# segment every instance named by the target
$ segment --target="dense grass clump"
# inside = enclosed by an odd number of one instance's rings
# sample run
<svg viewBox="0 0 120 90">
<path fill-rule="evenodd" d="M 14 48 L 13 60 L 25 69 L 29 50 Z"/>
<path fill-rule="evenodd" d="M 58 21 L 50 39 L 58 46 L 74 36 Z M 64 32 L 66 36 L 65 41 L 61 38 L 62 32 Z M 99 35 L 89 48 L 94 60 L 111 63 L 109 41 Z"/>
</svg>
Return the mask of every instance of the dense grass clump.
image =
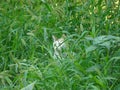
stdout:
<svg viewBox="0 0 120 90">
<path fill-rule="evenodd" d="M 1 0 L 0 3 L 0 90 L 120 90 L 120 0 Z M 52 36 L 53 34 L 59 38 L 63 35 L 61 34 L 66 34 L 65 42 L 67 46 L 63 53 L 67 54 L 62 58 L 56 59 L 52 56 L 54 52 L 52 44 L 53 43 Z"/>
</svg>

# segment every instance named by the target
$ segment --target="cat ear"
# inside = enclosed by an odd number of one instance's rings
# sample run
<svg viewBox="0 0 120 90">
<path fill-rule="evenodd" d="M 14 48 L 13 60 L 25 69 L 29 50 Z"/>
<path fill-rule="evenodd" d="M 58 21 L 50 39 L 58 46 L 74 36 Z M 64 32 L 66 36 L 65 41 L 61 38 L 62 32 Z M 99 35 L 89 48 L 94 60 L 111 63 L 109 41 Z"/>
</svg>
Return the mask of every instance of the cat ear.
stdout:
<svg viewBox="0 0 120 90">
<path fill-rule="evenodd" d="M 58 39 L 53 35 L 52 34 L 53 41 L 56 41 Z"/>
</svg>

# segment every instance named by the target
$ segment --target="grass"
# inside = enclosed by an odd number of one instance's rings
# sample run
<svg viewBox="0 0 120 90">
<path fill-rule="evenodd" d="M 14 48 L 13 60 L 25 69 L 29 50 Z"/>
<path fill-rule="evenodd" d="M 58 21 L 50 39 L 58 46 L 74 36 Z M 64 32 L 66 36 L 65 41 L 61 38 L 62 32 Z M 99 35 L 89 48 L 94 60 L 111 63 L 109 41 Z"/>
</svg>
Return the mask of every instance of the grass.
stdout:
<svg viewBox="0 0 120 90">
<path fill-rule="evenodd" d="M 0 2 L 0 63 L 0 90 L 61 90 L 120 90 L 120 27 L 120 0 L 59 0 L 2 0 Z M 60 38 L 63 33 L 66 34 L 66 41 L 68 49 L 63 52 L 67 53 L 67 57 L 59 60 L 54 59 L 53 55 L 53 51 L 52 42 L 53 44 L 52 35 L 54 35 Z"/>
</svg>

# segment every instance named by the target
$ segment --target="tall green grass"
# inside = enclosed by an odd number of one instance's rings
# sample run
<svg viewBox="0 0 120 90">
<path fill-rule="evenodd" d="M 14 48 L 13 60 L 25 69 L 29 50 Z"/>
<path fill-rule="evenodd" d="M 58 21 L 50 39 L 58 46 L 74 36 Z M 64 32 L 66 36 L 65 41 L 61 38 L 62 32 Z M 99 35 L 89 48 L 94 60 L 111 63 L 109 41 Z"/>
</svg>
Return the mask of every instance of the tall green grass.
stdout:
<svg viewBox="0 0 120 90">
<path fill-rule="evenodd" d="M 120 90 L 120 17 L 120 0 L 25 0 L 1 0 L 0 3 L 0 90 L 61 90 Z M 68 55 L 61 59 L 54 59 L 53 54 L 53 49 L 52 42 L 53 44 L 52 35 L 56 35 L 59 39 L 63 33 L 66 35 L 66 39 L 65 43 L 67 44 L 67 50 L 63 51 Z"/>
</svg>

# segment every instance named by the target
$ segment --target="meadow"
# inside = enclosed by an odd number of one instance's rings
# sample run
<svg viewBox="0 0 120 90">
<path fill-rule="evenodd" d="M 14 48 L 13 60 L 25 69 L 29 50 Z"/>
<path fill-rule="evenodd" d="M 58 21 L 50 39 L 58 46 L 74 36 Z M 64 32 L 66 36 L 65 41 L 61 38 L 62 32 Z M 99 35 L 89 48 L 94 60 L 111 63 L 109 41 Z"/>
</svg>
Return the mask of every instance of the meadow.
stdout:
<svg viewBox="0 0 120 90">
<path fill-rule="evenodd" d="M 120 90 L 120 0 L 0 0 L 0 90 Z M 67 45 L 66 49 L 63 51 L 68 55 L 63 58 L 59 59 L 55 59 L 53 54 L 54 52 L 53 47 L 53 43 L 52 34 L 59 38 L 64 34 L 66 35 L 65 42 Z"/>
</svg>

